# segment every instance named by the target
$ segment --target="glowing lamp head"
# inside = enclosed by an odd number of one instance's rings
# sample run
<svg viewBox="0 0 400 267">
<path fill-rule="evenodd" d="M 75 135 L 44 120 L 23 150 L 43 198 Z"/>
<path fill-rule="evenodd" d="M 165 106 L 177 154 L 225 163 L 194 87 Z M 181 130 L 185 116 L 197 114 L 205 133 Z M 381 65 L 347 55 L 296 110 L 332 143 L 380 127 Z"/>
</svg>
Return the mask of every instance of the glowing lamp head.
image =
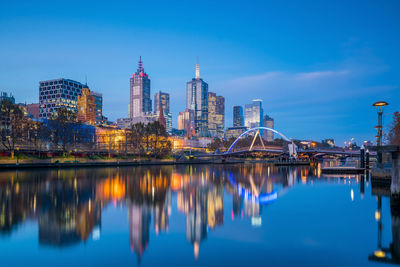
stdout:
<svg viewBox="0 0 400 267">
<path fill-rule="evenodd" d="M 377 107 L 381 107 L 389 105 L 387 102 L 383 101 L 378 101 L 374 103 L 373 106 Z"/>
</svg>

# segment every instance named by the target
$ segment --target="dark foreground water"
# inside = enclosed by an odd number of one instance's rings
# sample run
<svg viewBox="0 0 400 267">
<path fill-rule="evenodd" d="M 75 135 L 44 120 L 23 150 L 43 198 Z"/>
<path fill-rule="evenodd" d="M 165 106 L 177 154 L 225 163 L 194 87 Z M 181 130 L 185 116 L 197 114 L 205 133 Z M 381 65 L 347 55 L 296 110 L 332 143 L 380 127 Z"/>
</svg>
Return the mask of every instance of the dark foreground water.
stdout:
<svg viewBox="0 0 400 267">
<path fill-rule="evenodd" d="M 0 266 L 85 266 L 89 265 L 106 266 L 173 266 L 196 265 L 219 266 L 239 265 L 246 266 L 274 266 L 279 265 L 296 266 L 353 266 L 380 265 L 379 260 L 399 262 L 400 224 L 399 214 L 390 210 L 390 199 L 385 188 L 373 188 L 367 176 L 322 176 L 317 168 L 301 167 L 276 167 L 264 164 L 240 164 L 236 165 L 211 165 L 110 168 L 55 170 L 15 171 L 0 172 Z"/>
</svg>

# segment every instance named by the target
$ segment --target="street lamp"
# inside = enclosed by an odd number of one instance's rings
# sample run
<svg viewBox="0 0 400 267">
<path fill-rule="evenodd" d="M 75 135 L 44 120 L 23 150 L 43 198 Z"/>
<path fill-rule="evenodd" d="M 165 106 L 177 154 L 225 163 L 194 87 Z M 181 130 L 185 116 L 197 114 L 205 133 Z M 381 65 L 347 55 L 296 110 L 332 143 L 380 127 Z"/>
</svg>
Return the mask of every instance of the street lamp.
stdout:
<svg viewBox="0 0 400 267">
<path fill-rule="evenodd" d="M 376 142 L 378 147 L 382 146 L 382 142 L 383 132 L 382 128 L 383 128 L 383 116 L 384 107 L 390 104 L 384 101 L 377 101 L 379 102 L 375 102 L 372 106 L 376 107 L 378 116 L 378 125 L 374 127 L 377 129 L 377 142 Z M 380 167 L 382 163 L 382 152 L 378 150 L 377 155 L 377 159 L 378 167 Z"/>
</svg>

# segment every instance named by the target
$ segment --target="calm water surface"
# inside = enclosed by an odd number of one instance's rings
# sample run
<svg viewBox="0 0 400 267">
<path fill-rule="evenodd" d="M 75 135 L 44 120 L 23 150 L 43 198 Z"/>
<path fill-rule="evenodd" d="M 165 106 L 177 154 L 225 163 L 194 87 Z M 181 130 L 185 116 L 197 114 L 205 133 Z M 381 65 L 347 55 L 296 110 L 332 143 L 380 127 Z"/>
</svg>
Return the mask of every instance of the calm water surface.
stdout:
<svg viewBox="0 0 400 267">
<path fill-rule="evenodd" d="M 7 171 L 0 172 L 0 244 L 1 266 L 67 266 L 88 265 L 155 266 L 166 265 L 171 266 L 194 265 L 223 266 L 227 265 L 258 266 L 292 265 L 311 266 L 331 265 L 352 266 L 383 265 L 378 260 L 395 262 L 399 258 L 400 232 L 399 214 L 391 210 L 387 189 L 373 188 L 367 176 L 323 176 L 317 168 L 305 167 L 276 167 L 266 164 L 238 164 L 234 165 L 209 165 L 108 168 L 55 170 Z"/>
</svg>

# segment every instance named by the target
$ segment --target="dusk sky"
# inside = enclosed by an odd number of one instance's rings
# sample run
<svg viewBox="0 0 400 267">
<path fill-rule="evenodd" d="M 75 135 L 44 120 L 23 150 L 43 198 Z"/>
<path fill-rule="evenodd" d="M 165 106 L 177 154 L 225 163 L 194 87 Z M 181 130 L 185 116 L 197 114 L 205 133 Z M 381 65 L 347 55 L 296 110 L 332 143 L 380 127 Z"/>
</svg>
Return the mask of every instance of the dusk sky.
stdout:
<svg viewBox="0 0 400 267">
<path fill-rule="evenodd" d="M 152 99 L 158 90 L 170 93 L 174 127 L 178 112 L 185 110 L 186 84 L 195 74 L 196 59 L 199 59 L 201 76 L 209 85 L 209 90 L 225 97 L 226 127 L 232 126 L 232 106 L 249 104 L 254 98 L 262 98 L 264 112 L 275 119 L 275 128 L 289 137 L 299 139 L 316 139 L 335 138 L 337 146 L 353 137 L 358 144 L 365 140 L 375 140 L 377 119 L 372 103 L 381 99 L 389 102 L 384 119 L 387 126 L 394 111 L 400 110 L 399 98 L 400 72 L 400 1 L 181 1 L 2 1 L 0 7 L 0 91 L 12 92 L 18 102 L 38 102 L 39 80 L 66 78 L 84 82 L 86 75 L 90 89 L 104 94 L 103 114 L 112 120 L 128 116 L 129 92 L 129 79 L 136 70 L 139 56 L 143 59 L 145 71 L 150 75 Z"/>
</svg>

